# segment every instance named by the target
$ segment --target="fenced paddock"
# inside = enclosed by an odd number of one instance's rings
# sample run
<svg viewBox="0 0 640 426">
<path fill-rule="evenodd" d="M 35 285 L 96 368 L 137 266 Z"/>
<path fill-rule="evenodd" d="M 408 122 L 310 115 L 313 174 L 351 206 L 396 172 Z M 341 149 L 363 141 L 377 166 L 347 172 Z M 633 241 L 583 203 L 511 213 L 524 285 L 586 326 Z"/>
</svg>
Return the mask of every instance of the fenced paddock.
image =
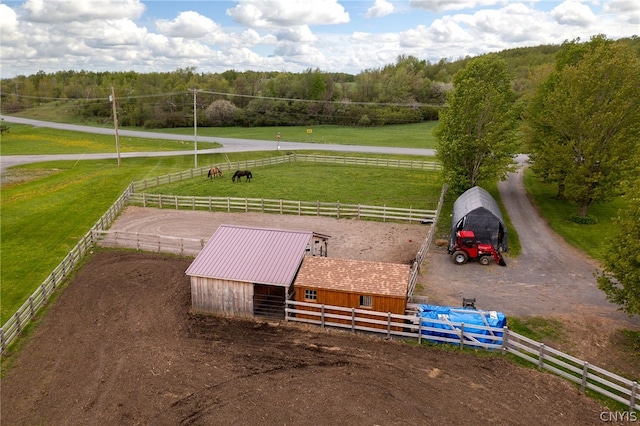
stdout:
<svg viewBox="0 0 640 426">
<path fill-rule="evenodd" d="M 131 183 L 114 203 L 25 302 L 0 328 L 0 351 L 3 356 L 8 346 L 21 334 L 24 328 L 41 307 L 45 305 L 53 293 L 75 268 L 77 264 L 95 244 L 94 238 L 100 235 L 103 240 L 105 236 L 101 231 L 106 231 L 125 206 L 130 204 L 145 205 L 145 197 L 154 197 L 149 194 L 142 194 L 138 192 L 160 185 L 197 177 L 206 177 L 211 166 L 215 166 L 226 172 L 233 170 L 297 162 L 305 162 L 397 168 L 431 171 L 441 170 L 439 163 L 434 162 L 359 157 L 292 154 L 260 159 L 221 163 L 160 176 Z M 341 205 L 337 203 L 312 203 L 278 200 L 263 205 L 263 200 L 237 199 L 225 199 L 219 201 L 221 211 L 261 211 L 268 213 L 324 215 L 334 217 L 352 217 L 358 214 L 358 206 Z M 390 207 L 360 206 L 361 218 L 369 217 L 381 220 L 433 220 L 435 211 L 429 210 L 408 209 L 408 214 Z M 203 208 L 209 209 L 209 197 L 190 197 L 158 196 L 157 202 L 163 206 L 169 205 L 194 209 L 199 203 L 204 203 Z M 187 243 L 172 241 L 164 237 L 160 242 L 161 251 L 168 247 Z M 140 249 L 143 249 L 142 235 L 135 239 L 140 239 Z M 157 251 L 157 240 L 153 244 L 153 251 Z M 414 279 L 417 279 L 417 272 L 412 272 Z M 216 203 L 211 199 L 212 207 Z"/>
<path fill-rule="evenodd" d="M 350 308 L 287 300 L 285 311 L 285 320 L 325 327 L 336 328 L 353 332 L 364 332 L 377 334 L 387 338 L 416 339 L 419 344 L 424 340 L 455 345 L 461 348 L 467 347 L 501 351 L 505 354 L 509 353 L 536 365 L 539 370 L 547 370 L 579 385 L 582 391 L 589 390 L 605 396 L 626 405 L 630 411 L 640 410 L 640 399 L 638 383 L 622 377 L 528 338 L 506 328 L 464 324 L 442 320 L 420 318 L 414 315 L 403 315 Z M 426 326 L 424 322 L 435 326 Z"/>
<path fill-rule="evenodd" d="M 140 192 L 161 185 L 199 177 L 206 177 L 211 166 L 220 168 L 225 174 L 231 171 L 298 162 L 303 162 L 359 166 L 369 166 L 430 171 L 441 171 L 440 163 L 433 161 L 424 161 L 389 159 L 341 156 L 332 156 L 301 154 L 291 154 L 267 158 L 221 163 L 174 173 L 162 175 L 133 183 L 133 192 Z"/>
</svg>

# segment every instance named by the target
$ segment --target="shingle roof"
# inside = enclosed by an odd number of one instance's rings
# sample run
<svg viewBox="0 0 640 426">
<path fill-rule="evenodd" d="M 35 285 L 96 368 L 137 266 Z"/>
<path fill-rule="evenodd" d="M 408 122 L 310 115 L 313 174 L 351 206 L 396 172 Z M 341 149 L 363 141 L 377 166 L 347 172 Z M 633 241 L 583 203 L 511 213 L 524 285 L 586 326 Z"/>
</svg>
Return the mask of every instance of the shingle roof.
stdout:
<svg viewBox="0 0 640 426">
<path fill-rule="evenodd" d="M 312 235 L 311 231 L 296 231 L 237 226 L 222 224 L 216 231 L 193 262 L 186 270 L 187 275 L 264 284 L 287 286 L 291 284 L 301 263 Z"/>
<path fill-rule="evenodd" d="M 295 286 L 322 289 L 399 297 L 403 297 L 407 295 L 410 265 L 321 257 L 305 257 L 295 282 Z"/>
</svg>

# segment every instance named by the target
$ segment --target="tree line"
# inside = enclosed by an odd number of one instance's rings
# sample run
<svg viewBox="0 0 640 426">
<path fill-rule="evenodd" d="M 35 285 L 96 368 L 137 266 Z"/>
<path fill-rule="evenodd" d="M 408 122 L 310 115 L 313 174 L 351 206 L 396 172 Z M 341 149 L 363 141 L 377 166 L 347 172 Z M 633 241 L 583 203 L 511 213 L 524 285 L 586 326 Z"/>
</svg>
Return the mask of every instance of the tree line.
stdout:
<svg viewBox="0 0 640 426">
<path fill-rule="evenodd" d="M 365 70 L 358 74 L 324 72 L 319 69 L 309 69 L 300 73 L 243 71 L 230 70 L 220 73 L 198 73 L 195 66 L 170 72 L 138 73 L 134 71 L 119 72 L 63 71 L 52 73 L 41 72 L 1 80 L 1 113 L 10 114 L 52 103 L 68 103 L 76 117 L 87 122 L 107 123 L 112 120 L 112 105 L 108 100 L 113 86 L 116 95 L 118 120 L 121 125 L 149 128 L 193 127 L 194 97 L 198 126 L 284 126 L 330 124 L 350 126 L 373 126 L 414 123 L 437 119 L 439 110 L 446 106 L 447 96 L 453 88 L 453 75 L 465 66 L 471 58 L 462 58 L 454 61 L 443 59 L 434 63 L 411 56 L 399 55 L 395 63 L 380 68 Z M 540 46 L 502 51 L 500 55 L 507 58 L 515 92 L 522 93 L 528 88 L 537 68 L 553 61 L 553 55 L 559 46 Z"/>
</svg>

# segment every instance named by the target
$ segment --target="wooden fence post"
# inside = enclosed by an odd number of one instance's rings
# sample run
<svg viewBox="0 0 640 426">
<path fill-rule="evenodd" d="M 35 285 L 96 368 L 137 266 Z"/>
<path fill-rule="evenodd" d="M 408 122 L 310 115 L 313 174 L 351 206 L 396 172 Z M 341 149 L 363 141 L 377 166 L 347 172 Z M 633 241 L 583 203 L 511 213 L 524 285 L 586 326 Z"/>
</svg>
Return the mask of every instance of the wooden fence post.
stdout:
<svg viewBox="0 0 640 426">
<path fill-rule="evenodd" d="M 321 327 L 324 328 L 325 326 L 325 307 L 324 303 L 321 307 Z"/>
<path fill-rule="evenodd" d="M 22 326 L 19 309 L 15 314 L 16 322 L 18 333 L 19 335 L 22 331 Z"/>
<path fill-rule="evenodd" d="M 355 308 L 352 308 L 351 311 L 352 316 L 351 320 L 352 330 L 351 330 L 354 334 L 355 332 Z"/>
<path fill-rule="evenodd" d="M 508 348 L 509 342 L 508 343 L 509 330 L 507 326 L 504 326 L 503 329 L 503 338 L 501 348 L 503 354 L 505 354 L 507 352 Z"/>
<path fill-rule="evenodd" d="M 583 370 L 581 384 L 581 391 L 584 392 L 586 388 L 589 364 L 588 362 L 584 362 L 583 365 Z"/>
<path fill-rule="evenodd" d="M 460 349 L 463 349 L 464 347 L 464 323 L 461 323 L 460 330 Z"/>
<path fill-rule="evenodd" d="M 635 400 L 637 395 L 638 389 L 638 384 L 636 381 L 632 381 L 632 386 L 630 398 L 629 412 L 632 413 L 635 409 Z"/>
<path fill-rule="evenodd" d="M 391 336 L 390 332 L 391 322 L 391 312 L 388 312 L 387 315 L 387 338 L 390 338 Z"/>
<path fill-rule="evenodd" d="M 545 345 L 541 343 L 539 348 L 538 369 L 538 370 L 542 370 L 543 366 L 544 350 Z"/>
</svg>

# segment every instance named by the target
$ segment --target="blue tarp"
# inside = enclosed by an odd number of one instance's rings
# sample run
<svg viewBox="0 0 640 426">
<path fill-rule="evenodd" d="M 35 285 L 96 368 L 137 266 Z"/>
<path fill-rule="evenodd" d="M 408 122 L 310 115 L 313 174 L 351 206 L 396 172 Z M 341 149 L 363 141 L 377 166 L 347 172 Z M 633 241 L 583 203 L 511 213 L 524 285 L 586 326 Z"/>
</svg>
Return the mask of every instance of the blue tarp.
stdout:
<svg viewBox="0 0 640 426">
<path fill-rule="evenodd" d="M 495 340 L 478 337 L 466 338 L 465 343 L 472 343 L 475 341 L 485 344 L 502 344 L 502 332 L 474 328 L 473 325 L 498 328 L 501 329 L 506 325 L 506 318 L 503 313 L 495 311 L 487 311 L 465 308 L 456 308 L 447 306 L 427 305 L 418 305 L 417 312 L 417 316 L 421 318 L 421 323 L 423 327 L 429 327 L 438 329 L 438 331 L 430 330 L 422 330 L 422 334 L 426 336 L 441 337 L 459 340 L 459 336 L 460 324 L 464 324 L 464 329 L 465 333 L 471 333 L 483 335 L 493 335 L 501 339 Z M 446 321 L 444 323 L 428 321 L 430 320 Z"/>
</svg>

